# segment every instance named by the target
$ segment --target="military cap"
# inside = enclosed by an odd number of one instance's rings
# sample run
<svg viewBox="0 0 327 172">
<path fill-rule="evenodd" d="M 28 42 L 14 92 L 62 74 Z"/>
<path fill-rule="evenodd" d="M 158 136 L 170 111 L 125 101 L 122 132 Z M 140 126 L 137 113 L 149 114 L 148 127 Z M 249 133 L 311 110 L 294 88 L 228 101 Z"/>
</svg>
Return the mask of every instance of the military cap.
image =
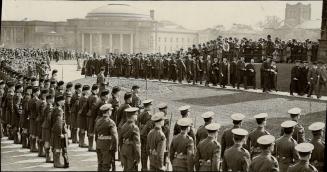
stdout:
<svg viewBox="0 0 327 172">
<path fill-rule="evenodd" d="M 159 109 L 163 109 L 167 108 L 167 104 L 165 103 L 159 103 L 158 106 Z"/>
<path fill-rule="evenodd" d="M 48 89 L 42 89 L 41 92 L 41 94 L 47 94 L 49 92 Z"/>
<path fill-rule="evenodd" d="M 215 131 L 219 130 L 220 126 L 220 124 L 216 123 L 213 123 L 206 125 L 205 128 L 206 129 L 210 131 Z"/>
<path fill-rule="evenodd" d="M 112 105 L 109 103 L 105 103 L 107 104 L 102 105 L 100 108 L 101 111 L 105 111 L 111 109 L 112 109 Z"/>
<path fill-rule="evenodd" d="M 52 85 L 56 84 L 56 81 L 55 80 L 51 80 L 50 84 Z"/>
<path fill-rule="evenodd" d="M 301 109 L 297 107 L 291 109 L 287 112 L 290 114 L 297 115 L 301 113 Z"/>
<path fill-rule="evenodd" d="M 32 86 L 30 85 L 25 88 L 27 89 L 32 89 Z"/>
<path fill-rule="evenodd" d="M 31 82 L 35 82 L 37 79 L 34 77 L 32 77 L 31 80 Z"/>
<path fill-rule="evenodd" d="M 153 99 L 149 99 L 145 100 L 142 102 L 144 105 L 144 106 L 151 105 L 153 101 Z"/>
<path fill-rule="evenodd" d="M 314 145 L 310 143 L 301 143 L 295 146 L 295 150 L 297 150 L 299 152 L 306 153 L 310 152 L 314 149 Z"/>
<path fill-rule="evenodd" d="M 17 90 L 23 87 L 21 84 L 17 84 L 15 87 L 15 90 Z"/>
<path fill-rule="evenodd" d="M 214 116 L 214 112 L 210 111 L 204 113 L 200 116 L 203 118 L 212 118 L 210 117 Z"/>
<path fill-rule="evenodd" d="M 0 85 L 4 85 L 5 82 L 2 80 L 0 80 Z"/>
<path fill-rule="evenodd" d="M 121 88 L 117 86 L 114 86 L 112 89 L 112 93 L 114 94 L 122 90 L 121 89 Z"/>
<path fill-rule="evenodd" d="M 97 84 L 93 84 L 92 86 L 92 90 L 97 90 L 99 88 Z"/>
<path fill-rule="evenodd" d="M 271 135 L 264 135 L 262 136 L 257 139 L 257 143 L 263 145 L 269 145 L 273 143 L 274 143 L 275 139 L 275 137 Z"/>
<path fill-rule="evenodd" d="M 162 120 L 165 119 L 165 114 L 162 112 L 158 112 L 154 114 L 151 118 L 152 121 L 157 122 Z"/>
<path fill-rule="evenodd" d="M 236 113 L 231 115 L 232 120 L 236 121 L 240 121 L 244 119 L 246 117 L 242 114 L 240 113 Z"/>
<path fill-rule="evenodd" d="M 38 86 L 34 86 L 32 92 L 34 93 L 40 91 L 39 87 Z"/>
<path fill-rule="evenodd" d="M 137 85 L 133 85 L 132 87 L 132 91 L 133 90 L 141 88 Z"/>
<path fill-rule="evenodd" d="M 245 136 L 248 135 L 248 131 L 244 130 L 246 129 L 239 128 L 235 128 L 237 129 L 232 129 L 232 133 L 235 135 L 241 136 Z"/>
<path fill-rule="evenodd" d="M 131 107 L 126 109 L 125 108 L 125 112 L 128 114 L 134 114 L 140 109 L 136 107 Z"/>
<path fill-rule="evenodd" d="M 59 72 L 57 71 L 59 70 L 54 69 L 52 72 L 52 75 Z"/>
<path fill-rule="evenodd" d="M 297 126 L 297 122 L 290 120 L 286 120 L 288 121 L 283 121 L 285 122 L 281 123 L 281 127 L 284 128 L 290 128 L 295 126 L 296 124 Z"/>
<path fill-rule="evenodd" d="M 266 113 L 262 113 L 255 115 L 254 118 L 258 119 L 267 118 L 268 116 L 268 114 Z"/>
<path fill-rule="evenodd" d="M 124 96 L 124 100 L 126 100 L 132 97 L 132 93 L 130 92 L 126 92 Z"/>
<path fill-rule="evenodd" d="M 48 94 L 46 97 L 47 100 L 52 99 L 55 97 L 51 94 Z"/>
<path fill-rule="evenodd" d="M 7 84 L 8 87 L 12 87 L 16 84 L 12 81 L 8 81 Z"/>
<path fill-rule="evenodd" d="M 101 96 L 105 96 L 109 94 L 109 90 L 106 89 L 102 90 L 101 95 Z"/>
<path fill-rule="evenodd" d="M 85 91 L 90 90 L 90 86 L 88 85 L 83 85 L 82 91 Z"/>
<path fill-rule="evenodd" d="M 317 131 L 321 130 L 325 127 L 325 123 L 321 122 L 316 122 L 314 123 L 313 123 L 307 128 L 311 131 Z"/>
<path fill-rule="evenodd" d="M 76 89 L 78 89 L 82 87 L 83 86 L 79 83 L 76 83 L 74 87 Z"/>
<path fill-rule="evenodd" d="M 61 86 L 64 85 L 64 81 L 59 81 L 57 84 L 57 86 Z"/>
<path fill-rule="evenodd" d="M 56 98 L 56 102 L 58 102 L 64 100 L 64 96 L 62 95 L 58 95 Z"/>
<path fill-rule="evenodd" d="M 182 118 L 178 120 L 177 123 L 179 126 L 191 126 L 192 122 L 193 121 L 189 118 Z"/>
<path fill-rule="evenodd" d="M 73 84 L 70 82 L 68 82 L 66 86 L 67 90 L 69 88 L 72 88 Z"/>
<path fill-rule="evenodd" d="M 189 105 L 185 105 L 180 107 L 177 109 L 180 111 L 186 111 L 190 109 L 190 106 Z"/>
</svg>

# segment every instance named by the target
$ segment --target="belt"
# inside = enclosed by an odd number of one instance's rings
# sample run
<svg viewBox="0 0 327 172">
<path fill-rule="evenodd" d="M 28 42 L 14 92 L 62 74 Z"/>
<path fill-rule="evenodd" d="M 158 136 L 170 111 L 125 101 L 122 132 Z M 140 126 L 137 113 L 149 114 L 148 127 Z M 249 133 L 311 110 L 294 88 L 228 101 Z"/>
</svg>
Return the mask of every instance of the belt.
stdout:
<svg viewBox="0 0 327 172">
<path fill-rule="evenodd" d="M 207 166 L 211 166 L 211 160 L 204 160 L 200 159 L 200 161 L 199 159 L 200 165 Z"/>
<path fill-rule="evenodd" d="M 179 154 L 175 153 L 174 157 L 178 159 L 181 159 L 186 160 L 187 158 L 187 156 L 182 153 Z"/>
<path fill-rule="evenodd" d="M 101 140 L 111 140 L 112 138 L 112 136 L 105 136 L 102 135 L 98 136 L 98 139 Z"/>
</svg>

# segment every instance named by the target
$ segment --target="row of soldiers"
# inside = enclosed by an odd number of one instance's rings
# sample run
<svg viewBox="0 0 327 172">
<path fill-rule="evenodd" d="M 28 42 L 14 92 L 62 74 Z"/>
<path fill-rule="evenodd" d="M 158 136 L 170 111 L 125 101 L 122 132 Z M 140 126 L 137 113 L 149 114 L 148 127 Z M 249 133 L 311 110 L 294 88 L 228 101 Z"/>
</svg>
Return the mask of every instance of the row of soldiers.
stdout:
<svg viewBox="0 0 327 172">
<path fill-rule="evenodd" d="M 139 162 L 143 171 L 149 170 L 165 171 L 169 159 L 174 171 L 210 170 L 215 171 L 271 171 L 267 169 L 283 171 L 298 171 L 304 168 L 311 171 L 323 170 L 324 158 L 323 160 L 324 145 L 321 141 L 324 124 L 320 123 L 313 123 L 309 128 L 313 134 L 312 144 L 305 143 L 304 128 L 297 122 L 300 117 L 301 109 L 295 108 L 289 111 L 292 121 L 282 122 L 282 136 L 275 141 L 265 129 L 267 114 L 260 114 L 255 116 L 259 127 L 249 134 L 246 130 L 240 128 L 245 115 L 235 113 L 231 116 L 234 126 L 230 129 L 224 131 L 221 140 L 221 144 L 217 141 L 219 124 L 213 122 L 214 112 L 207 112 L 201 115 L 206 123 L 195 132 L 193 128 L 193 123 L 190 118 L 190 106 L 183 106 L 178 109 L 182 118 L 177 121 L 173 129 L 174 138 L 170 141 L 170 130 L 172 115 L 168 118 L 168 106 L 164 102 L 158 105 L 159 113 L 151 114 L 153 100 L 149 99 L 142 102 L 138 94 L 140 88 L 136 85 L 132 87 L 132 92 L 124 93 L 124 102 L 120 105 L 119 96 L 121 91 L 119 87 L 113 87 L 110 97 L 109 90 L 95 84 L 91 87 L 87 85 L 75 84 L 73 89 L 73 84 L 67 82 L 65 91 L 63 81 L 56 81 L 57 72 L 53 71 L 51 78 L 44 80 L 40 79 L 38 83 L 34 77 L 29 83 L 29 79 L 3 78 L 7 82 L 1 81 L 1 115 L 2 123 L 5 129 L 5 134 L 16 143 L 20 143 L 19 136 L 21 134 L 21 142 L 25 149 L 29 145 L 32 152 L 38 151 L 40 156 L 46 156 L 46 162 L 52 162 L 51 149 L 53 153 L 54 167 L 69 167 L 67 151 L 69 130 L 71 130 L 72 143 L 78 143 L 80 147 L 87 147 L 89 151 L 96 151 L 98 158 L 98 171 L 104 171 L 115 170 L 115 152 L 119 151 L 119 158 L 125 171 L 137 170 Z M 2 71 L 1 76 L 12 76 L 12 72 Z M 98 80 L 103 83 L 103 68 Z M 64 164 L 59 161 L 62 153 Z M 84 141 L 87 133 L 88 139 L 88 144 Z M 147 163 L 150 158 L 150 169 Z M 315 166 L 308 165 L 309 161 Z M 97 145 L 94 150 L 94 141 Z M 268 161 L 262 161 L 265 157 Z"/>
</svg>

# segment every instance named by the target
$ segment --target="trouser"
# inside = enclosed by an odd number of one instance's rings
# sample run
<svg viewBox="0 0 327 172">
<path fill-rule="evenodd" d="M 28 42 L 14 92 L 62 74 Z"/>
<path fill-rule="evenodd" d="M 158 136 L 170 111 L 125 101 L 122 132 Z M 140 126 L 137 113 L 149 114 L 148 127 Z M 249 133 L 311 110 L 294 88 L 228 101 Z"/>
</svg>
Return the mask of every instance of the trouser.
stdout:
<svg viewBox="0 0 327 172">
<path fill-rule="evenodd" d="M 22 148 L 29 148 L 29 138 L 28 129 L 26 128 L 21 129 L 23 130 L 21 136 Z"/>
<path fill-rule="evenodd" d="M 171 171 L 187 172 L 188 172 L 188 169 L 185 167 L 173 166 L 172 168 L 174 169 Z"/>
<path fill-rule="evenodd" d="M 256 89 L 256 80 L 255 76 L 247 76 L 246 79 L 247 85 L 246 83 L 246 88 L 244 89 L 247 89 L 248 84 L 249 86 L 253 86 L 253 89 Z"/>
<path fill-rule="evenodd" d="M 141 159 L 142 171 L 147 171 L 148 169 L 148 155 L 146 149 L 146 140 L 141 140 Z"/>
<path fill-rule="evenodd" d="M 322 87 L 325 87 L 326 89 L 326 83 L 320 83 L 318 84 L 310 84 L 310 88 L 309 91 L 308 96 L 311 96 L 313 93 L 314 91 L 316 95 L 319 99 L 321 96 L 321 91 Z"/>
<path fill-rule="evenodd" d="M 113 158 L 116 158 L 112 155 L 114 155 L 114 152 L 113 152 L 108 149 L 96 149 L 97 156 L 98 160 L 98 171 L 110 171 L 111 168 L 113 164 L 112 164 L 115 159 Z"/>
<path fill-rule="evenodd" d="M 244 88 L 247 88 L 247 84 L 245 78 L 246 78 L 243 71 L 240 71 L 238 75 L 237 88 L 238 90 L 240 86 L 240 84 L 242 84 L 243 82 Z"/>
<path fill-rule="evenodd" d="M 292 96 L 294 91 L 295 92 L 299 94 L 299 81 L 297 80 L 292 79 L 290 85 L 290 93 Z"/>
<path fill-rule="evenodd" d="M 152 165 L 150 165 L 150 171 L 157 172 L 163 172 L 163 170 L 161 170 L 158 168 Z"/>
<path fill-rule="evenodd" d="M 196 80 L 196 84 L 199 80 L 200 84 L 202 84 L 203 78 L 203 71 L 197 71 Z"/>
</svg>

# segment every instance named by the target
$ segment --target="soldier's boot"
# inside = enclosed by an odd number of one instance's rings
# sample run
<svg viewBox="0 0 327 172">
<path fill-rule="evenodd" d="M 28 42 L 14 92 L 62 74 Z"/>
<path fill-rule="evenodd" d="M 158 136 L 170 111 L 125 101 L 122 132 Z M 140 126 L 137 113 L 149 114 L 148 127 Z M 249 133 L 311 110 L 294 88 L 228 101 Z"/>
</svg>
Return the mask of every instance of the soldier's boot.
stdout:
<svg viewBox="0 0 327 172">
<path fill-rule="evenodd" d="M 27 148 L 27 144 L 26 135 L 25 133 L 22 133 L 21 136 L 22 148 Z"/>
<path fill-rule="evenodd" d="M 54 158 L 53 156 L 54 164 L 54 168 L 64 168 L 64 164 L 62 164 L 61 160 L 60 162 L 60 157 L 61 153 L 60 149 L 55 149 L 54 152 Z"/>
<path fill-rule="evenodd" d="M 12 129 L 10 125 L 7 125 L 7 131 L 8 139 L 10 140 L 14 140 L 13 134 L 12 133 Z"/>
<path fill-rule="evenodd" d="M 103 171 L 103 169 L 102 164 L 98 164 L 97 172 L 98 171 Z"/>
<path fill-rule="evenodd" d="M 31 143 L 31 152 L 38 152 L 37 145 L 37 139 L 36 138 L 32 138 Z"/>
<path fill-rule="evenodd" d="M 14 134 L 14 144 L 21 144 L 21 135 L 18 129 L 15 129 Z"/>
<path fill-rule="evenodd" d="M 40 140 L 38 142 L 38 156 L 41 157 L 45 157 L 44 146 L 44 141 Z"/>
<path fill-rule="evenodd" d="M 46 163 L 53 163 L 53 159 L 50 151 L 50 148 L 46 148 L 45 151 L 46 159 Z"/>
<path fill-rule="evenodd" d="M 77 143 L 78 142 L 77 139 L 77 129 L 73 128 L 72 131 L 71 136 L 72 134 L 72 143 Z"/>
<path fill-rule="evenodd" d="M 83 132 L 82 131 L 79 142 L 80 143 L 80 147 L 85 148 L 89 147 L 88 146 L 85 142 L 85 133 Z"/>
<path fill-rule="evenodd" d="M 89 142 L 88 149 L 89 152 L 94 152 L 97 150 L 95 150 L 93 145 L 94 141 L 94 136 L 89 136 L 88 139 Z"/>
<path fill-rule="evenodd" d="M 63 152 L 64 166 L 64 168 L 69 168 L 69 161 L 67 152 Z"/>
</svg>

